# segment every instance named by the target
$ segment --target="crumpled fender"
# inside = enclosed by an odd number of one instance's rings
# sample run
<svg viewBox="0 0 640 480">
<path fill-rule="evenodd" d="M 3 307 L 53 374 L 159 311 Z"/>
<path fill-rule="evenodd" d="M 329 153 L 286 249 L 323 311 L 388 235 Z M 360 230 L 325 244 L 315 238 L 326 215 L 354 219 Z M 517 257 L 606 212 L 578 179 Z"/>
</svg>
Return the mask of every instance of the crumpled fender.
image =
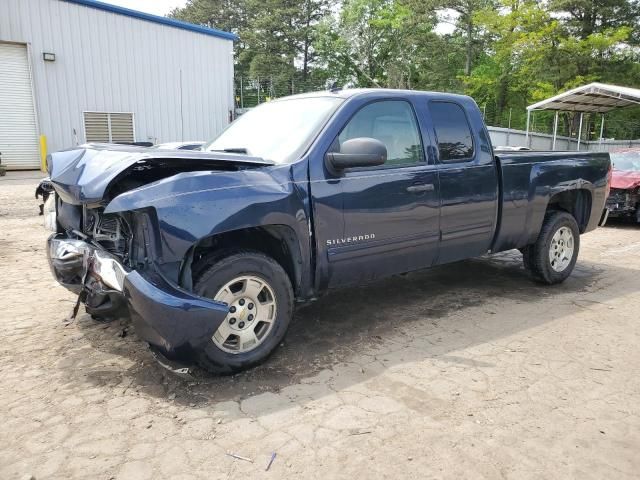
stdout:
<svg viewBox="0 0 640 480">
<path fill-rule="evenodd" d="M 155 210 L 160 251 L 156 263 L 180 262 L 193 244 L 204 238 L 217 234 L 251 227 L 271 225 L 286 225 L 293 229 L 302 245 L 308 242 L 308 185 L 303 166 L 297 169 L 291 164 L 266 168 L 234 171 L 185 172 L 121 194 L 106 205 L 105 214 L 151 208 Z"/>
</svg>

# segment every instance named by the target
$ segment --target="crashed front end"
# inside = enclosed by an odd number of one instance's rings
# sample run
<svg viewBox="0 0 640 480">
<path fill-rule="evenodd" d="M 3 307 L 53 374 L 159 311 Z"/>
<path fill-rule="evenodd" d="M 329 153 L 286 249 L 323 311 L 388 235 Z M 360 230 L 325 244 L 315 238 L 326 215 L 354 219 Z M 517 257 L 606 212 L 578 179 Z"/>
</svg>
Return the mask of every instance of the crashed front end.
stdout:
<svg viewBox="0 0 640 480">
<path fill-rule="evenodd" d="M 611 217 L 634 219 L 640 223 L 640 187 L 627 189 L 619 188 L 612 188 L 609 196 L 607 200 L 607 208 L 609 208 Z"/>
<path fill-rule="evenodd" d="M 59 212 L 75 208 L 83 210 L 70 218 L 81 220 L 80 226 L 67 223 L 70 217 L 58 214 L 59 231 L 51 235 L 48 240 L 47 251 L 50 266 L 54 276 L 59 283 L 79 296 L 79 300 L 85 304 L 87 312 L 93 316 L 104 318 L 130 314 L 138 336 L 158 348 L 163 355 L 170 357 L 182 356 L 209 340 L 227 314 L 227 307 L 220 303 L 196 296 L 167 280 L 154 266 L 150 249 L 153 242 L 148 212 L 135 212 L 126 216 L 114 215 L 104 215 L 100 211 L 66 204 L 58 200 Z"/>
<path fill-rule="evenodd" d="M 111 213 L 105 212 L 111 202 L 125 191 L 133 191 L 174 174 L 174 166 L 164 161 L 155 171 L 145 157 L 135 153 L 84 149 L 80 151 L 64 152 L 60 155 L 76 155 L 70 160 L 62 158 L 59 164 L 67 163 L 66 168 L 49 167 L 56 194 L 50 197 L 45 224 L 54 232 L 49 238 L 46 250 L 52 274 L 61 285 L 78 295 L 78 303 L 84 303 L 88 313 L 97 318 L 108 318 L 130 314 L 138 336 L 169 358 L 180 357 L 208 342 L 228 313 L 226 305 L 196 295 L 178 285 L 176 279 L 170 279 L 162 270 L 162 253 L 158 236 L 158 221 L 154 207 Z M 93 156 L 99 161 L 108 155 L 114 166 L 117 157 L 127 160 L 122 168 L 109 173 L 109 166 L 102 165 L 105 177 L 91 170 L 92 166 L 86 158 Z M 82 183 L 91 174 L 91 182 Z M 144 158 L 134 162 L 130 158 Z M 170 169 L 160 173 L 160 168 Z"/>
</svg>

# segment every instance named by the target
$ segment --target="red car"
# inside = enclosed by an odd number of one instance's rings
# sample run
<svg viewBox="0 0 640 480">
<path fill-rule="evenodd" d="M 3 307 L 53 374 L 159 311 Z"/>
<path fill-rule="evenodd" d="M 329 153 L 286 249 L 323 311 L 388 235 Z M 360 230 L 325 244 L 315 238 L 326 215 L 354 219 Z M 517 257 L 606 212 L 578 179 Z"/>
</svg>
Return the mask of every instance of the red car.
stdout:
<svg viewBox="0 0 640 480">
<path fill-rule="evenodd" d="M 607 201 L 607 206 L 610 211 L 609 216 L 614 217 L 632 219 L 640 223 L 640 148 L 629 148 L 610 152 L 610 156 L 613 166 L 613 170 L 610 194 Z"/>
</svg>

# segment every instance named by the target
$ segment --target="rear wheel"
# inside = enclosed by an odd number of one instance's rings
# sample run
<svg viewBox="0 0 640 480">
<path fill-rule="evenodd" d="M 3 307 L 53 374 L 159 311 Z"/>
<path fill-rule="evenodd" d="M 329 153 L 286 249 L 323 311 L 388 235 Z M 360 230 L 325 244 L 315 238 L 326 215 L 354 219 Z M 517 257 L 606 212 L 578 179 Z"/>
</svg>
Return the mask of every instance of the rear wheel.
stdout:
<svg viewBox="0 0 640 480">
<path fill-rule="evenodd" d="M 537 281 L 548 284 L 555 284 L 563 282 L 573 271 L 579 251 L 580 241 L 580 236 L 577 223 L 573 216 L 565 212 L 555 211 L 547 214 L 536 242 L 523 249 L 523 259 L 525 266 Z"/>
<path fill-rule="evenodd" d="M 202 269 L 196 281 L 194 289 L 197 294 L 227 304 L 229 308 L 227 315 L 210 340 L 198 354 L 199 363 L 207 370 L 216 373 L 231 373 L 254 366 L 264 360 L 278 345 L 284 336 L 291 320 L 293 309 L 293 291 L 287 274 L 275 260 L 261 253 L 252 251 L 235 251 L 224 257 L 206 261 L 211 263 Z"/>
</svg>

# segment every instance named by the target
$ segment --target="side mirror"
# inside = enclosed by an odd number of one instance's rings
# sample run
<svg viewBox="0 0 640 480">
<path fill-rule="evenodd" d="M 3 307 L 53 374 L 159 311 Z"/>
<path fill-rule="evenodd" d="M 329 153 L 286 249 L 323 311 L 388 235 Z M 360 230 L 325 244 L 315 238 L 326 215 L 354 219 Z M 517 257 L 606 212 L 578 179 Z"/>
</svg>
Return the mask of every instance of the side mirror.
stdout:
<svg viewBox="0 0 640 480">
<path fill-rule="evenodd" d="M 377 166 L 384 164 L 387 159 L 387 150 L 385 145 L 377 139 L 366 137 L 361 137 L 348 140 L 341 145 L 340 152 L 336 153 L 328 153 L 325 158 L 331 166 L 338 170 L 347 168 Z"/>
</svg>

